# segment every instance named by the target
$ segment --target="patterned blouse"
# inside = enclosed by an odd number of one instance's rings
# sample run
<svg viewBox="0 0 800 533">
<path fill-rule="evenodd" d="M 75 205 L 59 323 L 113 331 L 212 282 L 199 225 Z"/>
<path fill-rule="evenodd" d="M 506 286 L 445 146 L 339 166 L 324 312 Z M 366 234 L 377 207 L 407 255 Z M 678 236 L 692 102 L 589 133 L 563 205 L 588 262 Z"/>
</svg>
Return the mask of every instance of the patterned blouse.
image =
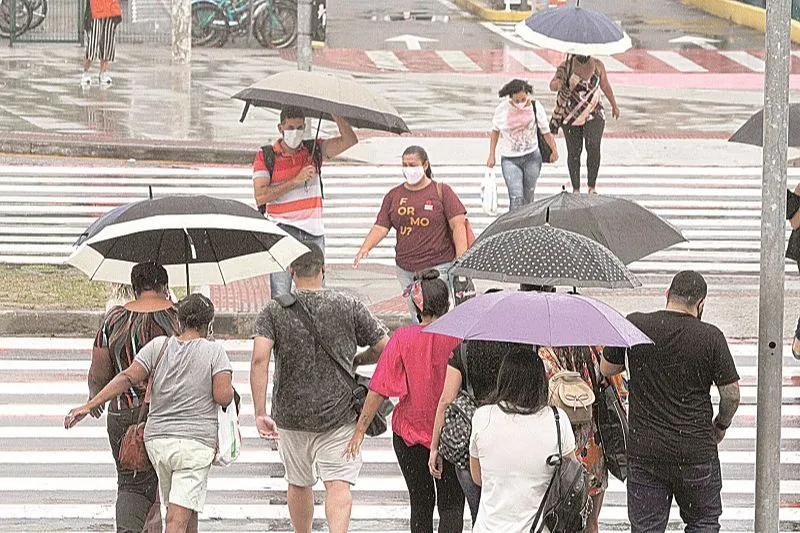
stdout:
<svg viewBox="0 0 800 533">
<path fill-rule="evenodd" d="M 177 315 L 177 310 L 173 307 L 164 310 L 152 312 L 141 312 L 131 311 L 122 306 L 116 306 L 107 312 L 95 340 L 94 347 L 108 349 L 114 371 L 115 376 L 128 368 L 141 348 L 158 336 L 178 334 L 180 330 Z M 139 399 L 143 399 L 145 391 L 144 387 L 131 387 L 117 398 L 117 402 L 112 402 L 112 406 L 116 405 L 116 409 L 134 408 L 139 406 Z"/>
</svg>

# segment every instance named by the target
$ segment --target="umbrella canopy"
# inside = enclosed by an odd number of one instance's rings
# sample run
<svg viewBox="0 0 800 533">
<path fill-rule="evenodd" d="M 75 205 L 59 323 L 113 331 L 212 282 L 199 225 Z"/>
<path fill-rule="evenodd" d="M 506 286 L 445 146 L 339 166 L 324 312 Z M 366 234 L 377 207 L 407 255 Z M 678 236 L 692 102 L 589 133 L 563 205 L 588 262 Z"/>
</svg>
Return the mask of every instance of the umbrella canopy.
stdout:
<svg viewBox="0 0 800 533">
<path fill-rule="evenodd" d="M 729 142 L 733 142 L 763 147 L 763 127 L 764 113 L 763 109 L 755 114 L 729 138 Z M 788 146 L 793 147 L 800 147 L 800 104 L 796 103 L 789 106 L 789 119 Z"/>
<path fill-rule="evenodd" d="M 581 195 L 564 192 L 533 202 L 518 210 L 504 214 L 487 227 L 477 239 L 477 243 L 506 230 L 543 225 L 547 223 L 554 227 L 571 231 L 590 238 L 605 246 L 626 265 L 673 245 L 686 240 L 676 228 L 649 210 L 632 201 L 611 196 L 593 194 Z"/>
<path fill-rule="evenodd" d="M 304 109 L 309 117 L 332 119 L 331 115 L 337 115 L 347 120 L 353 127 L 373 129 L 395 133 L 408 133 L 409 129 L 395 108 L 385 98 L 362 85 L 354 81 L 327 74 L 301 71 L 286 71 L 271 76 L 235 94 L 233 98 L 245 101 L 246 105 L 241 120 L 244 120 L 250 105 L 278 109 L 288 106 L 294 106 Z"/>
<path fill-rule="evenodd" d="M 527 41 L 540 47 L 570 54 L 583 55 L 611 55 L 624 52 L 632 47 L 631 39 L 618 25 L 602 13 L 575 6 L 563 6 L 565 7 L 552 8 L 536 13 L 516 26 L 516 33 Z"/>
<path fill-rule="evenodd" d="M 590 346 L 594 345 L 624 347 L 653 343 L 649 338 L 613 308 L 598 300 L 575 294 L 502 291 L 478 296 L 458 306 L 426 328 L 425 332 L 440 334 L 467 340 L 503 341 L 556 347 L 563 346 Z"/>
<path fill-rule="evenodd" d="M 476 279 L 486 279 L 504 282 L 559 286 L 616 288 L 632 288 L 642 285 L 612 252 L 597 242 L 579 234 L 545 225 L 504 231 L 473 244 L 462 257 L 457 260 L 450 272 L 455 275 L 462 275 Z"/>
<path fill-rule="evenodd" d="M 202 196 L 176 195 L 130 203 L 114 209 L 91 225 L 76 243 L 77 247 L 66 261 L 96 280 L 130 284 L 130 271 L 135 264 L 148 261 L 156 262 L 167 269 L 171 284 L 221 284 L 258 275 L 285 270 L 294 260 L 309 251 L 304 245 L 267 220 L 256 210 L 238 201 Z"/>
</svg>

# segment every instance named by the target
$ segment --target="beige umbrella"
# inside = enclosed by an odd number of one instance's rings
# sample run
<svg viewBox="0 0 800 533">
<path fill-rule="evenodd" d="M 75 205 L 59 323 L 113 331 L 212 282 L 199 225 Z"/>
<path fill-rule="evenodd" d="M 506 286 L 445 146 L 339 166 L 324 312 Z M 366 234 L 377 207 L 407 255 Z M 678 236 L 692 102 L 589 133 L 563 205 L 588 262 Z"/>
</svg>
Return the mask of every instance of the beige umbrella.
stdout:
<svg viewBox="0 0 800 533">
<path fill-rule="evenodd" d="M 331 120 L 331 115 L 341 116 L 354 127 L 371 129 L 396 133 L 408 133 L 409 129 L 396 110 L 388 100 L 364 86 L 354 81 L 328 74 L 300 71 L 286 71 L 268 77 L 234 95 L 233 98 L 245 101 L 245 107 L 240 121 L 244 120 L 251 105 L 276 109 L 292 106 L 304 109 L 309 117 Z"/>
</svg>

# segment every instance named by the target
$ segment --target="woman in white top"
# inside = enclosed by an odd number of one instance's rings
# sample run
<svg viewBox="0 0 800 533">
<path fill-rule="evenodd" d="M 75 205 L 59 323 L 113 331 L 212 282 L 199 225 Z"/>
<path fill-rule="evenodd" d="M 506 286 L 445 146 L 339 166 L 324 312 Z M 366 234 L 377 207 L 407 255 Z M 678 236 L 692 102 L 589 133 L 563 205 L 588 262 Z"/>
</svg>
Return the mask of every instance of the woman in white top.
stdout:
<svg viewBox="0 0 800 533">
<path fill-rule="evenodd" d="M 519 344 L 504 357 L 498 377 L 497 388 L 487 405 L 477 409 L 473 418 L 470 448 L 470 467 L 473 479 L 481 488 L 481 499 L 473 533 L 528 533 L 551 478 L 554 469 L 547 464 L 547 458 L 558 452 L 557 430 L 554 413 L 547 405 L 548 388 L 544 365 L 533 346 Z M 560 418 L 563 456 L 574 455 L 575 441 L 567 415 L 562 412 Z"/>
<path fill-rule="evenodd" d="M 486 167 L 493 168 L 496 163 L 495 155 L 499 141 L 502 137 L 501 152 L 501 165 L 503 176 L 507 186 L 511 212 L 533 201 L 534 193 L 543 162 L 537 136 L 538 127 L 552 151 L 550 164 L 559 159 L 555 139 L 549 129 L 549 120 L 542 104 L 531 99 L 533 87 L 522 79 L 514 79 L 506 84 L 497 94 L 504 100 L 495 109 L 490 137 L 490 151 Z"/>
</svg>

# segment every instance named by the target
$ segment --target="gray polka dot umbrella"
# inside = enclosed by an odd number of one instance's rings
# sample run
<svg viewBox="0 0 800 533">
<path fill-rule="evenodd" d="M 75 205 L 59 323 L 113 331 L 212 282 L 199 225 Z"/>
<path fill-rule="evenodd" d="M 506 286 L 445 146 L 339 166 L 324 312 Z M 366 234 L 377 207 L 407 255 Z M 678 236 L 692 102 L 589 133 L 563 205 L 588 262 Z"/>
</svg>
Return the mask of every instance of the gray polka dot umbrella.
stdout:
<svg viewBox="0 0 800 533">
<path fill-rule="evenodd" d="M 606 247 L 587 237 L 547 225 L 542 225 L 504 231 L 475 243 L 453 266 L 450 274 L 503 282 L 558 286 L 617 288 L 633 288 L 642 285 L 620 260 Z"/>
</svg>

